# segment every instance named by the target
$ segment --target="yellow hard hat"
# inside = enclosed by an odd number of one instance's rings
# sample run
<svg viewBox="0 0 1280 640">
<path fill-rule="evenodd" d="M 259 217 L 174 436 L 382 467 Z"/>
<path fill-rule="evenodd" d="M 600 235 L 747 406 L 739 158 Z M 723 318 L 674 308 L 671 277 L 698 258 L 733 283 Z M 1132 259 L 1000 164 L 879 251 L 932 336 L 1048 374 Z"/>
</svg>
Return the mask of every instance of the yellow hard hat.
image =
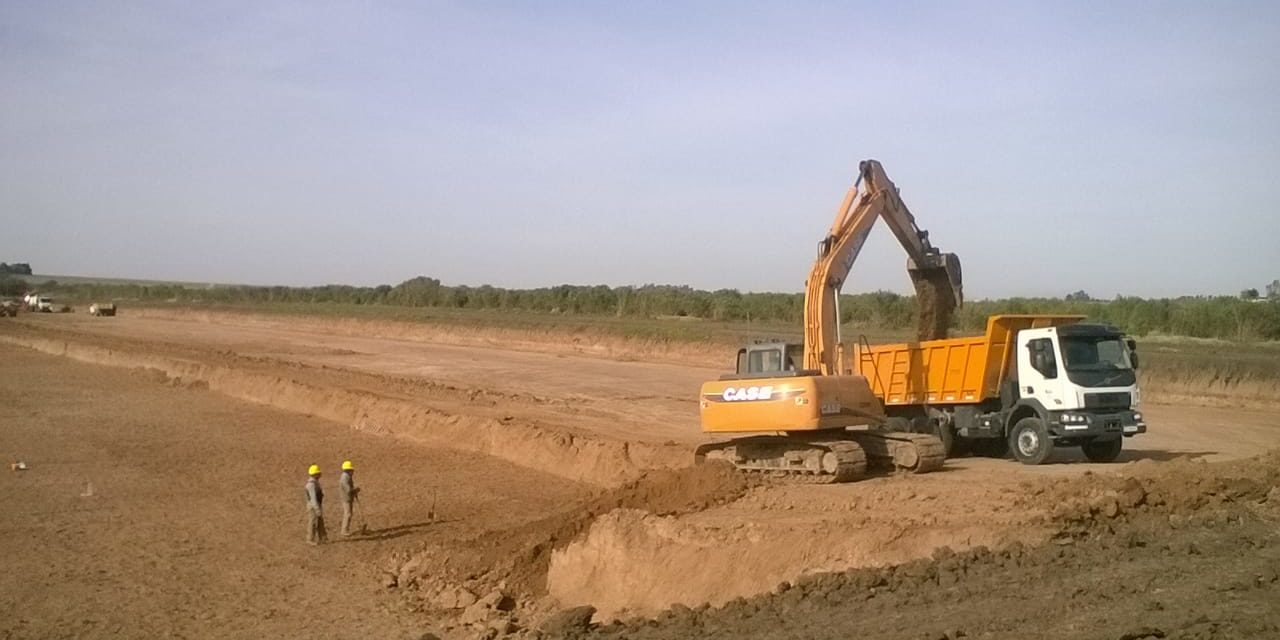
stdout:
<svg viewBox="0 0 1280 640">
<path fill-rule="evenodd" d="M 341 469 L 345 471 L 349 471 L 354 470 L 354 465 L 350 460 L 346 460 L 342 462 Z"/>
<path fill-rule="evenodd" d="M 319 465 L 313 464 L 309 466 L 308 474 L 313 476 L 318 475 L 321 473 Z"/>
</svg>

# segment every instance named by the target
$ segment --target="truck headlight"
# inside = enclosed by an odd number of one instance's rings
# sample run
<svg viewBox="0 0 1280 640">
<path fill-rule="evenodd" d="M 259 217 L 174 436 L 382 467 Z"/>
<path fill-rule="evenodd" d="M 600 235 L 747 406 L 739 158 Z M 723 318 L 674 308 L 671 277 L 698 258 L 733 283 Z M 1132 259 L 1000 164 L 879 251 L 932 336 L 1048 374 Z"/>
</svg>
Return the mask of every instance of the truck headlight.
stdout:
<svg viewBox="0 0 1280 640">
<path fill-rule="evenodd" d="M 1142 414 L 1139 412 L 1135 412 L 1133 415 L 1135 422 L 1142 422 L 1143 418 Z"/>
<path fill-rule="evenodd" d="M 1061 421 L 1065 424 L 1082 424 L 1087 422 L 1087 417 L 1080 414 L 1066 413 L 1061 416 Z"/>
</svg>

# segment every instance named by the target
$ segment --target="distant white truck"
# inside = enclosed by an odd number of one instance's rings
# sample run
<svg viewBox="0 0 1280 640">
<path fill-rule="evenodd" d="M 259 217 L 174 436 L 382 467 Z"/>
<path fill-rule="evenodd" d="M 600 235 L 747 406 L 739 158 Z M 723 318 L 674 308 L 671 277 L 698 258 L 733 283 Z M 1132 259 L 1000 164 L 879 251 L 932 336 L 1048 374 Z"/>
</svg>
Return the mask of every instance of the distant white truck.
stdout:
<svg viewBox="0 0 1280 640">
<path fill-rule="evenodd" d="M 48 313 L 61 312 L 68 309 L 63 305 L 57 305 L 52 297 L 32 293 L 24 297 L 28 311 Z"/>
<path fill-rule="evenodd" d="M 90 315 L 98 317 L 110 317 L 116 315 L 116 307 L 114 303 L 94 303 L 89 308 Z"/>
</svg>

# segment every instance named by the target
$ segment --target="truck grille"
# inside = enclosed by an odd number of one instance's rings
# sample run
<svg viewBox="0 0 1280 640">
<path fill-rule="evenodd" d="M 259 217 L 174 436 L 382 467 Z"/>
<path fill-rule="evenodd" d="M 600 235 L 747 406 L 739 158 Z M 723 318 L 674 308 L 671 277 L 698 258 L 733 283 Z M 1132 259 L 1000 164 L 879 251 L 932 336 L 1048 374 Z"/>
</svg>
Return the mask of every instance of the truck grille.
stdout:
<svg viewBox="0 0 1280 640">
<path fill-rule="evenodd" d="M 1084 394 L 1084 400 L 1085 408 L 1090 409 L 1119 408 L 1124 409 L 1131 407 L 1131 395 L 1127 392 L 1109 392 L 1107 393 L 1088 393 Z"/>
</svg>

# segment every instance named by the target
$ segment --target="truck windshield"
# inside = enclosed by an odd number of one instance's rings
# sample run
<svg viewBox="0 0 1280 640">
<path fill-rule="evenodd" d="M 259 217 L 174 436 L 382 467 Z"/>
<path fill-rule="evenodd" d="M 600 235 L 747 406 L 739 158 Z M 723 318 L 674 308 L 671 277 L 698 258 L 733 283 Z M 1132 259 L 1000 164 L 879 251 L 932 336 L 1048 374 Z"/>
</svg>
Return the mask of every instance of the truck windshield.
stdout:
<svg viewBox="0 0 1280 640">
<path fill-rule="evenodd" d="M 1134 384 L 1135 377 L 1125 344 L 1118 336 L 1065 336 L 1060 339 L 1065 369 L 1070 379 L 1077 384 L 1088 387 L 1125 386 Z"/>
<path fill-rule="evenodd" d="M 1131 369 L 1127 351 L 1123 342 L 1117 337 L 1106 337 L 1073 336 L 1062 339 L 1062 348 L 1065 367 L 1069 370 L 1102 370 Z"/>
</svg>

